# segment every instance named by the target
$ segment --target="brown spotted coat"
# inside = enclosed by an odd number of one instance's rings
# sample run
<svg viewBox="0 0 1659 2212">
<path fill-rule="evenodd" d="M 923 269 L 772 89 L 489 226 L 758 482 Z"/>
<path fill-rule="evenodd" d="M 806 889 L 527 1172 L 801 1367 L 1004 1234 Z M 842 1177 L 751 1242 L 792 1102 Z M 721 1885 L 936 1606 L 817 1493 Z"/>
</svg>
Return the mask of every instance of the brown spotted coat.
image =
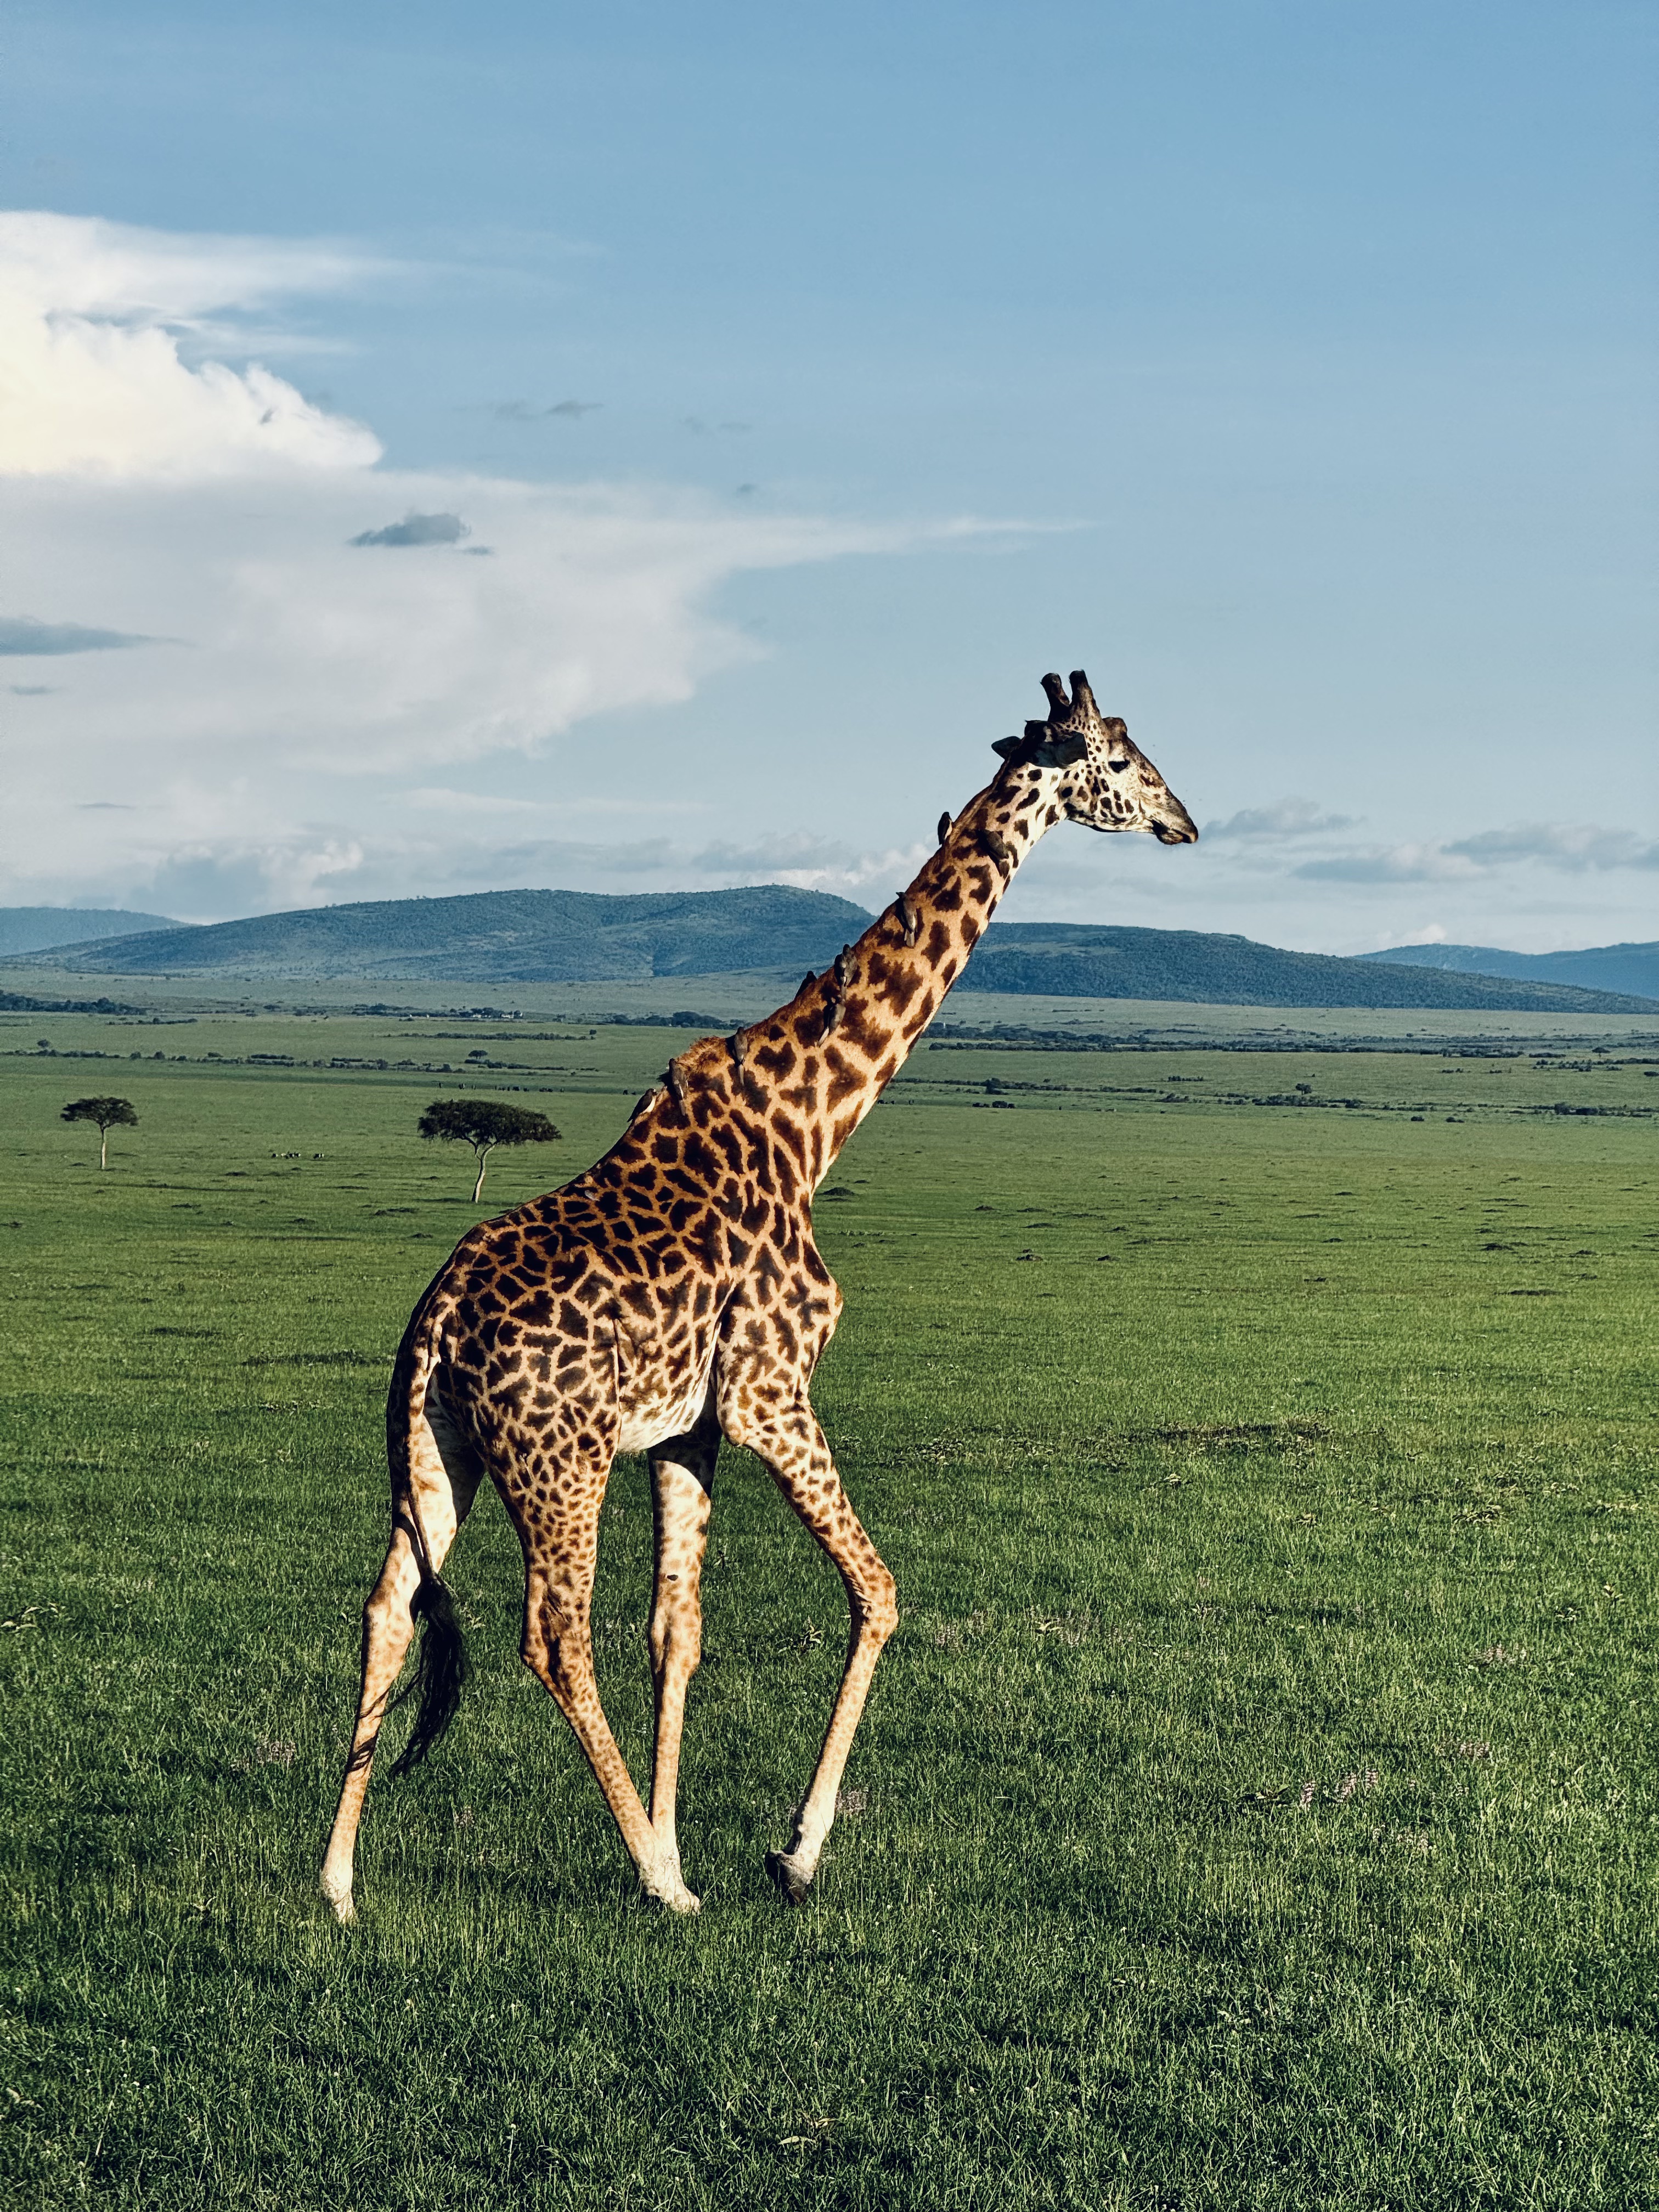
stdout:
<svg viewBox="0 0 1659 2212">
<path fill-rule="evenodd" d="M 1080 672 L 1069 698 L 1056 678 L 1045 678 L 1051 714 L 1000 746 L 1005 766 L 957 817 L 941 819 L 939 847 L 904 892 L 824 974 L 808 977 L 789 1004 L 730 1038 L 705 1038 L 676 1058 L 610 1152 L 568 1184 L 477 1228 L 463 1240 L 418 1304 L 397 1360 L 388 1415 L 395 1524 L 386 1565 L 366 1607 L 363 1677 L 353 1747 L 323 1874 L 323 1887 L 342 1918 L 351 1917 L 352 1849 L 376 1737 L 410 1643 L 422 1545 L 435 1573 L 487 1470 L 520 1533 L 527 1570 L 523 1655 L 574 1726 L 648 1893 L 680 1911 L 696 1909 L 681 1875 L 673 1810 L 685 1692 L 700 1651 L 699 1579 L 720 1436 L 755 1451 L 842 1575 L 852 1616 L 847 1669 L 790 1847 L 767 1862 L 784 1895 L 798 1899 L 811 1881 L 878 1652 L 897 1623 L 894 1583 L 854 1512 L 808 1398 L 812 1370 L 836 1327 L 842 1299 L 812 1237 L 811 1194 L 935 1014 L 1027 850 L 1062 818 L 1187 843 L 1197 831 L 1118 720 L 1101 718 Z M 650 1810 L 642 1806 L 597 1697 L 588 1622 L 601 1504 L 617 1452 L 647 1453 L 653 1486 L 657 1559 L 649 1639 L 658 1715 Z"/>
</svg>

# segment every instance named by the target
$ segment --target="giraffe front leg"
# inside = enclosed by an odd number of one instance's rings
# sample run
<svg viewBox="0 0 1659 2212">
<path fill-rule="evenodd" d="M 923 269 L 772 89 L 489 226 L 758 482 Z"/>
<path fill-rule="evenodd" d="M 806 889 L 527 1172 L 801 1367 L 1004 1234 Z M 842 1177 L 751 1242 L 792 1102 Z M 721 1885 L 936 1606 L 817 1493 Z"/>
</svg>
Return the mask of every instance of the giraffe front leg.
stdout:
<svg viewBox="0 0 1659 2212">
<path fill-rule="evenodd" d="M 816 1873 L 823 1845 L 833 1823 L 840 1784 L 881 1650 L 899 1622 L 894 1579 L 863 1529 L 841 1484 L 826 1441 L 809 1404 L 803 1399 L 769 1413 L 750 1405 L 726 1419 L 726 1433 L 761 1455 L 787 1498 L 836 1566 L 848 1592 L 851 1625 L 848 1662 L 811 1783 L 796 1816 L 789 1849 L 767 1854 L 767 1870 L 788 1903 L 802 1902 Z"/>
<path fill-rule="evenodd" d="M 671 1879 L 663 1879 L 659 1838 L 643 1808 L 599 1700 L 592 1660 L 590 1617 L 596 1548 L 590 1539 L 548 1555 L 526 1545 L 528 1556 L 523 1657 L 550 1693 L 572 1727 L 602 1791 L 647 1894 L 677 1910 L 696 1910 L 674 1866 Z"/>
<path fill-rule="evenodd" d="M 676 1799 L 686 1689 L 701 1658 L 700 1576 L 708 1525 L 719 1431 L 711 1413 L 694 1431 L 655 1449 L 651 1455 L 655 1529 L 655 1583 L 648 1637 L 655 1693 L 655 1737 L 650 1818 L 659 1846 L 657 1884 L 650 1892 L 678 1911 L 696 1911 L 700 1901 L 685 1887 L 681 1872 L 676 1831 Z"/>
</svg>

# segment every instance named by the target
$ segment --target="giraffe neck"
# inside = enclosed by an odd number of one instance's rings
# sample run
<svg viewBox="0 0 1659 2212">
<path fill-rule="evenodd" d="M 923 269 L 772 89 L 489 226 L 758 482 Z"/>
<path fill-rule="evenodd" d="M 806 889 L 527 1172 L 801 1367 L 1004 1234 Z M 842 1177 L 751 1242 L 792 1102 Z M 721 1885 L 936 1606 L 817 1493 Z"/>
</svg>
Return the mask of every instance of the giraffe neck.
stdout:
<svg viewBox="0 0 1659 2212">
<path fill-rule="evenodd" d="M 904 892 L 824 975 L 809 979 L 792 1002 L 733 1041 L 753 1073 L 779 1105 L 798 1118 L 806 1179 L 814 1188 L 907 1058 L 951 988 L 1028 852 L 1064 812 L 1054 792 L 1062 777 L 1054 770 L 1027 764 L 1006 768 L 968 805 Z"/>
</svg>

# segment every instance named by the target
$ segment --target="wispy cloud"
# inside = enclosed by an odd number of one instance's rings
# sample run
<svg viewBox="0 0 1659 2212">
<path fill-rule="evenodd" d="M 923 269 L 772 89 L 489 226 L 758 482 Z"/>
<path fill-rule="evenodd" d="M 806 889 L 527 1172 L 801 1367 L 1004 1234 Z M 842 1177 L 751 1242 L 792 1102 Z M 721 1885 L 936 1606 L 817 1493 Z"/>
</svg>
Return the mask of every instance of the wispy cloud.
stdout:
<svg viewBox="0 0 1659 2212">
<path fill-rule="evenodd" d="M 587 414 L 602 410 L 603 403 L 567 398 L 546 406 L 520 398 L 492 403 L 488 410 L 494 418 L 501 422 L 528 425 L 555 419 L 578 420 Z"/>
<path fill-rule="evenodd" d="M 1446 849 L 1486 867 L 1531 861 L 1571 871 L 1626 868 L 1646 870 L 1659 868 L 1659 842 L 1631 830 L 1590 825 L 1524 824 L 1484 833 L 1451 843 Z"/>
<path fill-rule="evenodd" d="M 124 896 L 137 897 L 185 920 L 213 920 L 233 915 L 410 895 L 415 888 L 434 896 L 493 888 L 550 886 L 599 890 L 717 889 L 772 882 L 831 891 L 874 909 L 914 875 L 928 848 L 860 851 L 798 832 L 751 841 L 694 842 L 671 834 L 596 842 L 531 836 L 503 840 L 477 814 L 461 834 L 397 830 L 366 835 L 342 824 L 301 825 L 254 837 L 235 829 L 179 841 L 149 868 L 123 877 Z M 114 811 L 100 801 L 82 812 Z"/>
<path fill-rule="evenodd" d="M 1204 825 L 1202 835 L 1206 841 L 1248 841 L 1265 842 L 1338 832 L 1355 826 L 1356 817 L 1322 811 L 1314 801 L 1291 796 L 1263 807 L 1241 811 L 1223 820 Z"/>
<path fill-rule="evenodd" d="M 49 623 L 29 617 L 0 617 L 0 656 L 53 656 L 127 648 L 163 641 L 143 635 L 85 626 L 73 623 Z M 12 686 L 18 696 L 44 696 L 48 687 Z"/>
<path fill-rule="evenodd" d="M 1402 843 L 1338 853 L 1304 862 L 1290 872 L 1305 880 L 1359 884 L 1468 883 L 1511 869 L 1538 868 L 1574 872 L 1620 869 L 1659 870 L 1659 842 L 1634 832 L 1591 825 L 1530 824 L 1480 833 L 1460 840 Z"/>
<path fill-rule="evenodd" d="M 550 407 L 543 407 L 539 400 L 491 400 L 484 412 L 501 422 L 579 422 L 584 414 L 598 414 L 604 410 L 604 400 L 554 400 Z"/>
<path fill-rule="evenodd" d="M 689 851 L 684 862 L 700 877 L 714 882 L 781 882 L 803 889 L 832 890 L 856 897 L 878 885 L 890 896 L 909 881 L 933 848 L 923 843 L 860 850 L 798 831 L 739 843 L 718 840 Z"/>
<path fill-rule="evenodd" d="M 1475 862 L 1438 844 L 1402 843 L 1393 846 L 1340 853 L 1300 863 L 1289 872 L 1302 880 L 1369 884 L 1473 880 L 1482 872 Z"/>
<path fill-rule="evenodd" d="M 449 513 L 422 514 L 410 511 L 400 522 L 364 531 L 347 540 L 354 547 L 422 547 L 454 544 L 471 534 L 469 527 L 458 515 Z"/>
<path fill-rule="evenodd" d="M 422 785 L 406 793 L 405 803 L 412 811 L 483 817 L 538 817 L 546 823 L 564 823 L 575 817 L 613 815 L 632 820 L 655 813 L 672 813 L 678 820 L 716 811 L 714 800 L 690 800 L 678 794 L 654 796 L 635 792 L 624 797 L 586 794 L 532 799 L 523 795 L 469 791 L 447 785 Z"/>
</svg>

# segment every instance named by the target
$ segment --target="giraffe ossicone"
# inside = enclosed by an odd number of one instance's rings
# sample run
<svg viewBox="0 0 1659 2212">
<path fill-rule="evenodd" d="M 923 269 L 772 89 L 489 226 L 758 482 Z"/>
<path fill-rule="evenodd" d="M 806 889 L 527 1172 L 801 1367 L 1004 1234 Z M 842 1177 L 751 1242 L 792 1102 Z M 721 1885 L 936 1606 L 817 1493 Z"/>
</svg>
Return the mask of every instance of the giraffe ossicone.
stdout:
<svg viewBox="0 0 1659 2212">
<path fill-rule="evenodd" d="M 462 1678 L 455 1613 L 438 1599 L 441 1565 L 487 1474 L 504 1499 L 526 1565 L 522 1655 L 572 1723 L 647 1894 L 680 1912 L 698 1909 L 681 1872 L 675 1809 L 686 1686 L 701 1658 L 700 1581 L 721 1437 L 755 1451 L 843 1577 L 853 1630 L 844 1674 L 788 1848 L 766 1858 L 781 1893 L 798 1903 L 812 1882 L 879 1652 L 898 1622 L 894 1582 L 848 1501 L 808 1389 L 843 1302 L 812 1237 L 811 1194 L 929 1024 L 1028 851 L 1059 822 L 1189 844 L 1197 828 L 1117 718 L 1101 717 L 1085 674 L 1044 678 L 1049 716 L 997 745 L 1002 767 L 959 814 L 941 816 L 939 848 L 903 892 L 823 975 L 809 975 L 789 1003 L 730 1038 L 706 1037 L 675 1056 L 609 1153 L 572 1182 L 470 1231 L 420 1300 L 398 1353 L 387 1410 L 393 1527 L 387 1557 L 365 1607 L 358 1712 L 320 1884 L 339 1918 L 352 1918 L 354 1847 L 376 1743 L 421 1613 L 423 1641 L 414 1728 L 399 1766 L 416 1763 L 447 1726 Z M 655 1736 L 648 1811 L 611 1735 L 595 1686 L 590 1623 L 600 1509 L 617 1452 L 645 1453 L 653 1488 L 656 1567 L 647 1640 L 655 1692 Z"/>
</svg>

